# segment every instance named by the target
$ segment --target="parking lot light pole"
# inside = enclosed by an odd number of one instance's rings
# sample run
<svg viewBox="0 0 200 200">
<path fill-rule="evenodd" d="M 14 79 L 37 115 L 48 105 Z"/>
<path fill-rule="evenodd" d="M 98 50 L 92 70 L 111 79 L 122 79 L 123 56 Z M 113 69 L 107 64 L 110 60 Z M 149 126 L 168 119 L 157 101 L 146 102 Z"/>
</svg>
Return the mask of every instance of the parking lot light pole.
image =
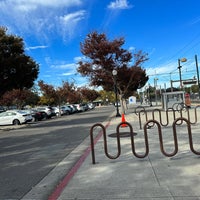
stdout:
<svg viewBox="0 0 200 200">
<path fill-rule="evenodd" d="M 181 69 L 183 67 L 179 64 L 182 62 L 186 62 L 188 60 L 185 58 L 181 58 L 183 59 L 178 59 L 178 67 L 179 71 L 180 83 L 180 90 L 182 90 L 183 89 L 182 84 L 182 80 Z"/>
<path fill-rule="evenodd" d="M 118 71 L 114 70 L 113 69 L 112 74 L 114 78 L 114 87 L 115 93 L 116 107 L 116 117 L 120 117 L 121 116 L 119 112 L 118 100 L 118 96 L 117 93 L 118 95 L 117 86 L 117 79 L 116 81 L 117 72 Z"/>
</svg>

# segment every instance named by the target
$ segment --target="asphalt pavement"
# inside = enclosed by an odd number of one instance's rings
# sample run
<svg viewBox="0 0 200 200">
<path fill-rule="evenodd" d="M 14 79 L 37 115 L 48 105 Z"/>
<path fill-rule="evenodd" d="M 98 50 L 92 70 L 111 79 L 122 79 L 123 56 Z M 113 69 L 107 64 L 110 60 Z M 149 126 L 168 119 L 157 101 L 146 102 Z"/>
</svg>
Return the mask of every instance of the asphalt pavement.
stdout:
<svg viewBox="0 0 200 200">
<path fill-rule="evenodd" d="M 116 157 L 119 152 L 119 158 L 113 159 L 108 158 L 105 154 L 104 138 L 102 134 L 102 128 L 98 125 L 93 131 L 95 139 L 94 155 L 95 157 L 95 165 L 93 163 L 90 145 L 90 136 L 69 155 L 47 176 L 27 194 L 23 198 L 23 200 L 33 199 L 64 200 L 80 199 L 103 200 L 121 199 L 148 200 L 195 200 L 200 199 L 200 134 L 200 125 L 199 127 L 200 112 L 197 108 L 197 122 L 195 123 L 195 115 L 194 108 L 190 109 L 189 114 L 191 124 L 187 122 L 188 114 L 185 110 L 182 114 L 183 120 L 176 121 L 178 125 L 174 125 L 174 130 L 172 127 L 174 120 L 173 112 L 169 112 L 169 122 L 167 126 L 161 126 L 161 136 L 159 136 L 159 125 L 152 123 L 145 127 L 148 139 L 148 145 L 149 153 L 145 147 L 144 132 L 143 126 L 146 120 L 144 114 L 141 114 L 142 129 L 140 128 L 139 117 L 138 113 L 134 113 L 134 108 L 131 106 L 124 116 L 124 119 L 121 117 L 115 117 L 115 113 L 112 114 L 111 121 L 107 121 L 102 124 L 105 128 L 108 150 L 108 154 L 112 157 Z M 120 141 L 120 154 L 117 147 L 116 128 L 123 120 L 129 123 L 133 129 L 135 155 L 133 154 L 134 150 L 131 144 L 130 127 L 119 127 Z M 152 119 L 152 111 L 161 107 L 146 107 L 148 120 Z M 50 189 L 48 186 L 59 177 L 65 177 Z M 162 111 L 161 116 L 163 123 L 167 122 L 166 112 Z M 178 149 L 176 153 L 174 134 L 176 132 Z M 154 119 L 159 122 L 159 113 L 155 112 Z M 180 112 L 176 112 L 176 118 L 180 117 Z M 169 155 L 174 153 L 176 155 L 166 156 L 163 152 Z M 160 141 L 162 135 L 163 147 Z M 143 158 L 137 158 L 146 154 Z M 192 134 L 189 136 L 190 129 Z"/>
</svg>

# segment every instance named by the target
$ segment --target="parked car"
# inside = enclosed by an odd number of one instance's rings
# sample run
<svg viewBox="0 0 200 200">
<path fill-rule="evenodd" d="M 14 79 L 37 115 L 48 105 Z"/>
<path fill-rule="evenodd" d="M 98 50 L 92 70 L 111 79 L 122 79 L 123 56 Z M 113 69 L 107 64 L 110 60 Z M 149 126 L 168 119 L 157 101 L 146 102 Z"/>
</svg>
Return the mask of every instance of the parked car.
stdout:
<svg viewBox="0 0 200 200">
<path fill-rule="evenodd" d="M 32 117 L 34 118 L 33 122 L 35 120 L 36 121 L 40 121 L 46 118 L 46 113 L 43 111 L 39 111 L 34 109 L 30 110 L 32 111 Z"/>
<path fill-rule="evenodd" d="M 60 110 L 59 107 L 53 107 L 54 111 L 56 114 L 56 116 L 62 115 L 60 116 L 65 115 L 66 112 L 64 108 L 60 107 Z"/>
<path fill-rule="evenodd" d="M 74 113 L 78 112 L 77 107 L 75 105 L 71 104 L 66 106 L 70 107 L 72 109 L 72 113 Z"/>
<path fill-rule="evenodd" d="M 86 112 L 89 108 L 88 104 L 87 103 L 83 103 L 82 105 L 84 108 Z"/>
<path fill-rule="evenodd" d="M 47 106 L 43 107 L 39 107 L 35 109 L 38 111 L 42 111 L 46 113 L 45 119 L 46 118 L 50 118 L 54 116 L 56 116 L 56 114 L 54 110 L 51 106 Z"/>
<path fill-rule="evenodd" d="M 5 111 L 5 110 L 1 105 L 0 108 L 0 113 Z"/>
<path fill-rule="evenodd" d="M 89 110 L 90 109 L 94 109 L 95 107 L 96 106 L 92 103 L 88 103 Z"/>
<path fill-rule="evenodd" d="M 42 121 L 40 120 L 45 119 L 46 115 L 47 114 L 43 111 L 39 111 L 34 109 L 29 109 L 27 110 L 22 110 L 25 112 L 31 115 L 32 117 L 32 121 L 35 121 L 33 122 L 38 121 Z"/>
<path fill-rule="evenodd" d="M 82 104 L 74 104 L 74 105 L 77 109 L 78 112 L 83 112 L 84 110 L 84 108 L 80 105 Z"/>
<path fill-rule="evenodd" d="M 65 115 L 68 115 L 72 113 L 71 107 L 70 109 L 68 106 L 61 106 L 61 109 L 63 109 Z"/>
<path fill-rule="evenodd" d="M 82 112 L 86 111 L 86 109 L 85 104 L 74 104 L 76 107 L 78 111 L 78 112 Z"/>
<path fill-rule="evenodd" d="M 25 112 L 21 110 L 11 110 L 7 111 L 0 113 L 0 125 L 18 125 L 23 124 L 28 122 L 33 119 L 32 118 L 30 115 Z"/>
</svg>

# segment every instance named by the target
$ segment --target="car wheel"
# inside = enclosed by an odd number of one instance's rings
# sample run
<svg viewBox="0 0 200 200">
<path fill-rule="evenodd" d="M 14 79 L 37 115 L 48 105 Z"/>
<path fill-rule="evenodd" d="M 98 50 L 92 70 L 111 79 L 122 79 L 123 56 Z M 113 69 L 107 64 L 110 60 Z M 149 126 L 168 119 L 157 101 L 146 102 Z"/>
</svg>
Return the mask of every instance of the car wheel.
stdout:
<svg viewBox="0 0 200 200">
<path fill-rule="evenodd" d="M 16 120 L 13 120 L 13 125 L 20 125 L 20 121 L 18 119 L 14 119 Z"/>
<path fill-rule="evenodd" d="M 32 117 L 32 122 L 36 122 L 36 118 L 34 117 Z"/>
<path fill-rule="evenodd" d="M 32 120 L 33 122 L 37 122 L 38 120 L 38 118 L 36 117 L 32 117 L 33 119 Z"/>
<path fill-rule="evenodd" d="M 66 115 L 69 115 L 71 113 L 68 111 L 66 111 Z"/>
<path fill-rule="evenodd" d="M 58 112 L 56 112 L 56 116 L 59 117 L 60 115 L 60 113 Z"/>
<path fill-rule="evenodd" d="M 45 112 L 43 120 L 44 118 L 46 120 L 48 117 L 46 113 Z"/>
</svg>

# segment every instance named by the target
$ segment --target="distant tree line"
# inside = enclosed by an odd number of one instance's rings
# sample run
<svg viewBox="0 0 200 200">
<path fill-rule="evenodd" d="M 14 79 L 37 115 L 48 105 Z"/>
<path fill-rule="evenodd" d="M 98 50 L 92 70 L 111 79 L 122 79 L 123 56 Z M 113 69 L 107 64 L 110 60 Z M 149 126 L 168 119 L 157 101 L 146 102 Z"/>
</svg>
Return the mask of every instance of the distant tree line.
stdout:
<svg viewBox="0 0 200 200">
<path fill-rule="evenodd" d="M 39 72 L 39 65 L 29 56 L 25 54 L 23 39 L 15 35 L 7 34 L 7 29 L 4 27 L 0 27 L 0 104 L 8 106 L 15 104 L 19 107 L 27 104 L 30 105 L 42 104 L 51 105 L 60 105 L 67 102 L 70 103 L 78 103 L 84 101 L 93 101 L 101 95 L 105 101 L 114 101 L 114 92 L 118 93 L 121 101 L 136 93 L 137 89 L 143 87 L 149 79 L 146 73 L 145 69 L 141 68 L 143 63 L 148 60 L 147 54 L 142 52 L 141 50 L 137 51 L 132 55 L 132 53 L 122 47 L 125 42 L 123 37 L 112 40 L 108 40 L 107 36 L 103 33 L 93 32 L 87 35 L 85 41 L 80 44 L 80 50 L 85 59 L 79 62 L 77 71 L 83 76 L 88 77 L 90 82 L 90 86 L 100 87 L 101 86 L 105 92 L 100 92 L 84 87 L 79 88 L 72 83 L 65 81 L 58 87 L 45 83 L 40 79 L 37 84 L 36 82 Z M 117 75 L 114 77 L 112 73 L 113 69 L 117 71 Z"/>
</svg>

